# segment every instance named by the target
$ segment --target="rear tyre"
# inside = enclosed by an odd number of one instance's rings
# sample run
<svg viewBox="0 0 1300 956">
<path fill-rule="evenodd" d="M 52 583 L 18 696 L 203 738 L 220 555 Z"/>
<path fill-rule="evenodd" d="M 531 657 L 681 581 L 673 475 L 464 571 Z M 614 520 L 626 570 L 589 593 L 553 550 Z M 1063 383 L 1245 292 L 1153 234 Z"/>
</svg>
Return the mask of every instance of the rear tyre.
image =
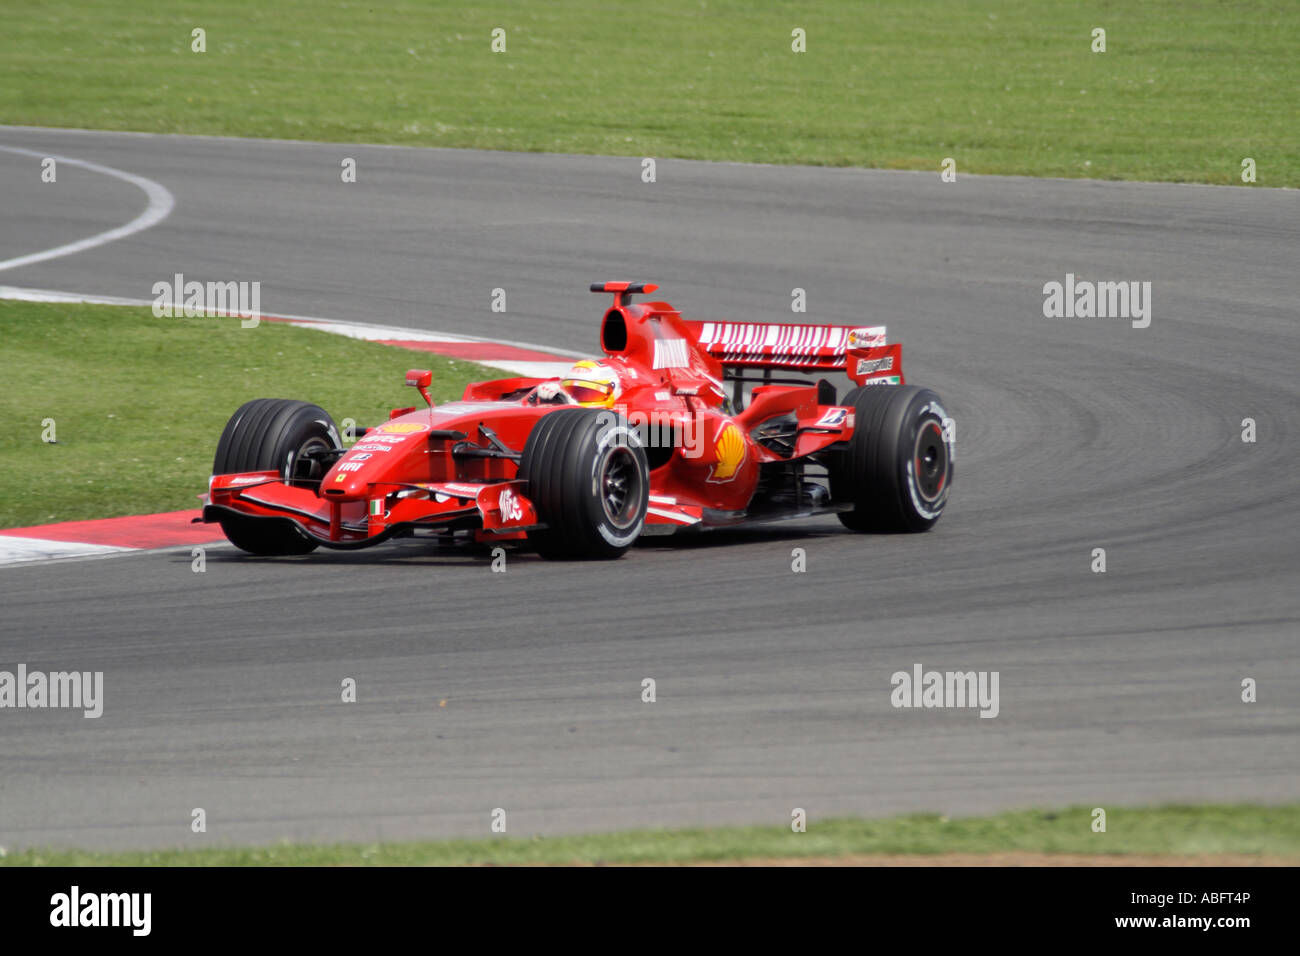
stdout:
<svg viewBox="0 0 1300 956">
<path fill-rule="evenodd" d="M 855 408 L 855 433 L 831 471 L 831 488 L 834 501 L 853 504 L 853 510 L 838 513 L 842 523 L 851 530 L 862 532 L 921 532 L 934 526 L 944 510 L 953 478 L 953 448 L 945 425 L 949 418 L 935 392 L 913 386 L 878 385 L 855 388 L 844 397 L 842 404 Z"/>
<path fill-rule="evenodd" d="M 312 403 L 280 399 L 256 399 L 242 405 L 228 422 L 218 443 L 213 466 L 213 475 L 276 470 L 284 480 L 312 487 L 329 468 L 319 460 L 311 458 L 309 453 L 339 448 L 341 444 L 335 425 L 327 412 Z M 230 542 L 246 552 L 259 555 L 292 555 L 310 553 L 318 544 L 306 536 L 291 521 L 226 516 L 219 519 L 223 531 Z"/>
<path fill-rule="evenodd" d="M 638 432 L 613 413 L 591 409 L 563 409 L 544 415 L 532 429 L 522 454 L 519 475 L 528 482 L 529 495 L 545 528 L 527 533 L 529 541 L 545 559 L 610 559 L 620 557 L 640 535 L 647 514 L 649 482 L 647 460 Z"/>
</svg>

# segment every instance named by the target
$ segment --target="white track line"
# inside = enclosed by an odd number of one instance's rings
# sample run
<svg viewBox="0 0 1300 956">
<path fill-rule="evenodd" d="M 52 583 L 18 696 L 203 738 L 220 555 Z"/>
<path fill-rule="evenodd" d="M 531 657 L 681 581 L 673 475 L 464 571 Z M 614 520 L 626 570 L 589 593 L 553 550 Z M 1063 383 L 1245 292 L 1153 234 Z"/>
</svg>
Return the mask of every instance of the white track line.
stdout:
<svg viewBox="0 0 1300 956">
<path fill-rule="evenodd" d="M 0 271 L 6 270 L 81 252 L 127 237 L 156 225 L 170 214 L 176 204 L 173 195 L 162 185 L 149 179 L 109 167 L 83 160 L 16 147 L 0 145 L 0 150 L 41 159 L 52 158 L 58 163 L 82 168 L 128 182 L 144 191 L 149 200 L 145 211 L 125 225 L 66 245 L 6 260 L 0 261 Z"/>
<path fill-rule="evenodd" d="M 368 323 L 276 312 L 263 314 L 262 318 L 270 320 L 285 320 L 295 325 L 355 338 L 371 340 L 380 339 L 461 343 L 499 344 L 574 359 L 590 357 L 590 353 L 581 353 L 521 341 L 493 339 L 395 326 L 382 326 Z M 118 297 L 0 285 L 0 299 L 37 302 L 49 302 L 80 303 L 148 307 L 158 304 L 158 300 Z M 163 303 L 180 309 L 184 304 L 168 300 Z M 479 364 L 490 364 L 485 359 Z"/>
<path fill-rule="evenodd" d="M 5 566 L 57 559 L 99 557 L 134 550 L 129 548 L 86 543 L 58 541 L 5 535 L 0 535 L 0 567 Z"/>
<path fill-rule="evenodd" d="M 589 356 L 528 343 L 488 339 L 395 326 L 384 326 L 307 316 L 277 314 L 263 318 L 284 320 L 296 326 L 367 341 L 398 340 L 422 342 L 472 343 L 490 345 L 507 345 L 556 356 L 559 361 L 546 361 L 500 356 L 467 360 L 519 376 L 544 378 L 559 377 L 568 371 L 575 359 Z M 0 299 L 40 302 L 71 302 L 148 307 L 155 304 L 155 300 L 138 299 L 92 295 L 0 285 Z M 179 309 L 182 303 L 169 303 Z"/>
</svg>

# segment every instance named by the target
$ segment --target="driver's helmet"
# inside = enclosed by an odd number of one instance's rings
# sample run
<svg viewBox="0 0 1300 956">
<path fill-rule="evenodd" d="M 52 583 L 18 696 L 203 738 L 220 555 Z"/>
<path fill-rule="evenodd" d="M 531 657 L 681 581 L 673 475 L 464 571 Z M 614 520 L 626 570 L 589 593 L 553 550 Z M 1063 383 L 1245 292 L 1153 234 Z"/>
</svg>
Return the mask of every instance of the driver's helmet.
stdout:
<svg viewBox="0 0 1300 956">
<path fill-rule="evenodd" d="M 561 386 L 578 404 L 589 407 L 599 407 L 612 408 L 621 393 L 619 377 L 609 365 L 591 360 L 583 360 L 576 363 L 560 382 Z"/>
</svg>

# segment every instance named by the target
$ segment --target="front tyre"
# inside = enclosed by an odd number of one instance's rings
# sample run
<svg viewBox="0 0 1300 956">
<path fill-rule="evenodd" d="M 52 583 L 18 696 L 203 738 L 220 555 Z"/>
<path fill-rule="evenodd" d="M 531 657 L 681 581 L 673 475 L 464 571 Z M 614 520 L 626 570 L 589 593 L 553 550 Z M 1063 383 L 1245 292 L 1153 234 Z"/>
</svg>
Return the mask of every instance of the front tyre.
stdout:
<svg viewBox="0 0 1300 956">
<path fill-rule="evenodd" d="M 853 531 L 918 532 L 930 529 L 939 519 L 946 504 L 953 479 L 953 453 L 948 416 L 935 392 L 913 386 L 876 385 L 856 388 L 845 396 L 842 404 L 855 408 L 855 433 L 831 471 L 832 496 L 836 501 L 853 504 L 853 509 L 839 513 L 840 522 Z"/>
<path fill-rule="evenodd" d="M 335 425 L 327 412 L 312 403 L 280 399 L 256 399 L 242 405 L 228 422 L 218 443 L 213 466 L 213 475 L 276 470 L 284 480 L 310 486 L 319 482 L 328 468 L 317 453 L 339 448 L 341 444 Z M 293 555 L 310 553 L 318 545 L 287 520 L 265 519 L 230 515 L 219 519 L 223 531 L 230 542 L 244 551 L 259 555 Z"/>
<path fill-rule="evenodd" d="M 528 481 L 528 494 L 546 528 L 527 533 L 529 541 L 545 559 L 611 559 L 621 556 L 641 533 L 648 507 L 649 473 L 645 452 L 636 430 L 614 412 L 591 409 L 561 409 L 543 416 L 532 429 L 521 457 L 519 476 Z"/>
</svg>

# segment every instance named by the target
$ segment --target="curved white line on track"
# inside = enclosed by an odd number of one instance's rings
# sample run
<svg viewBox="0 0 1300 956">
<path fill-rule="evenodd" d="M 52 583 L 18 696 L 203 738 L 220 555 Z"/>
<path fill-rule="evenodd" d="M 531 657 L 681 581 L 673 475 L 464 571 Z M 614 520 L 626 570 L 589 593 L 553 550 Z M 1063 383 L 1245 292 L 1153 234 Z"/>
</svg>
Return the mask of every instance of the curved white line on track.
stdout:
<svg viewBox="0 0 1300 956">
<path fill-rule="evenodd" d="M 292 324 L 365 340 L 395 339 L 422 342 L 455 342 L 503 345 L 554 355 L 563 359 L 593 358 L 592 353 L 558 349 L 545 345 L 513 340 L 491 339 L 437 331 L 397 326 L 383 326 L 369 323 L 277 312 L 263 314 L 263 319 L 288 321 Z M 0 300 L 11 300 L 54 303 L 81 303 L 145 307 L 153 306 L 158 300 L 107 296 L 0 285 Z M 171 301 L 172 305 L 179 308 L 181 303 Z"/>
<path fill-rule="evenodd" d="M 130 173 L 84 160 L 16 147 L 0 145 L 0 151 L 35 157 L 39 159 L 52 158 L 58 163 L 82 168 L 131 183 L 145 192 L 149 202 L 146 209 L 132 221 L 116 228 L 69 244 L 6 260 L 0 261 L 0 271 L 27 265 L 84 251 L 143 231 L 159 223 L 171 213 L 175 204 L 174 196 L 162 185 L 152 180 Z"/>
</svg>

